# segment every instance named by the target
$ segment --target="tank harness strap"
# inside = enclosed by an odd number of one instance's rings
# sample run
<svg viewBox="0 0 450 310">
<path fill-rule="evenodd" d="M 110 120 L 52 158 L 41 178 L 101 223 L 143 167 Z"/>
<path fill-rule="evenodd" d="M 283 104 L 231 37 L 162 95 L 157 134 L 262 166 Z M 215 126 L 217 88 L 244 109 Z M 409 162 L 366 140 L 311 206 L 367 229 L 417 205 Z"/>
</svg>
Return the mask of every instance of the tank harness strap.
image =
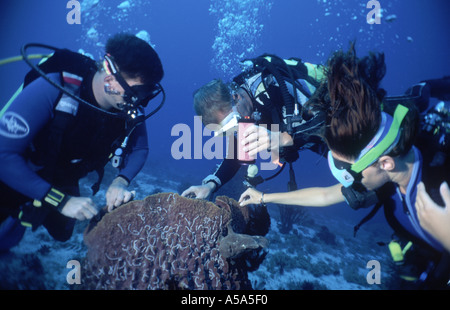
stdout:
<svg viewBox="0 0 450 310">
<path fill-rule="evenodd" d="M 383 206 L 383 203 L 380 202 L 376 204 L 375 205 L 372 209 L 358 224 L 354 226 L 354 237 L 356 237 L 356 235 L 361 226 L 368 221 L 374 217 L 382 206 Z"/>
<path fill-rule="evenodd" d="M 57 101 L 54 111 L 54 118 L 51 120 L 50 131 L 48 139 L 51 143 L 52 147 L 44 151 L 45 160 L 47 164 L 44 169 L 40 172 L 40 175 L 50 182 L 52 182 L 52 178 L 55 171 L 55 166 L 58 161 L 65 132 L 71 125 L 73 123 L 78 110 L 78 102 L 72 98 L 64 94 L 61 94 Z M 64 72 L 61 74 L 64 86 L 74 93 L 78 92 L 83 78 Z"/>
</svg>

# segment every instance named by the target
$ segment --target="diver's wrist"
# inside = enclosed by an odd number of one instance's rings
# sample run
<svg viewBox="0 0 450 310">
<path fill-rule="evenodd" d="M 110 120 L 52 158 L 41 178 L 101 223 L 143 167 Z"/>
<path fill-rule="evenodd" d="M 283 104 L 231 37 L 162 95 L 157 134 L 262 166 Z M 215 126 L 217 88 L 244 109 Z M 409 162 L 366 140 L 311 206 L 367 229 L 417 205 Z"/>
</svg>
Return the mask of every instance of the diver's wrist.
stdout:
<svg viewBox="0 0 450 310">
<path fill-rule="evenodd" d="M 217 176 L 213 175 L 209 175 L 202 181 L 202 185 L 207 186 L 211 189 L 212 192 L 214 192 L 218 190 L 221 185 L 221 181 L 220 180 Z"/>
<path fill-rule="evenodd" d="M 218 186 L 217 185 L 213 180 L 210 180 L 203 185 L 207 187 L 211 190 L 211 192 L 215 191 Z"/>
<path fill-rule="evenodd" d="M 279 146 L 283 147 L 290 146 L 294 145 L 293 137 L 286 132 L 281 132 L 283 133 L 279 133 Z"/>
<path fill-rule="evenodd" d="M 128 187 L 130 183 L 129 180 L 121 175 L 118 175 L 113 181 L 112 183 L 115 184 L 120 184 L 126 186 L 124 187 Z"/>
</svg>

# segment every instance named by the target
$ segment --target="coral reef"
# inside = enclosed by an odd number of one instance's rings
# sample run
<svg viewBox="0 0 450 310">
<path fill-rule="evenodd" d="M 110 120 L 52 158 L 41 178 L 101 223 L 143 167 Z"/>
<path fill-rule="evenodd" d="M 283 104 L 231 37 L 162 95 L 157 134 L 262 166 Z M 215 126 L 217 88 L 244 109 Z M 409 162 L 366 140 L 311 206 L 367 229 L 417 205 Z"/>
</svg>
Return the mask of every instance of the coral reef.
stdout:
<svg viewBox="0 0 450 310">
<path fill-rule="evenodd" d="M 300 225 L 304 223 L 308 219 L 308 215 L 304 207 L 291 206 L 283 205 L 278 205 L 279 213 L 280 217 L 279 230 L 282 234 L 289 234 L 292 229 L 294 224 L 298 224 Z"/>
<path fill-rule="evenodd" d="M 268 242 L 266 238 L 259 236 L 252 236 L 244 234 L 236 234 L 229 226 L 228 231 L 228 235 L 222 239 L 219 246 L 219 250 L 221 254 L 224 258 L 237 258 L 242 255 L 253 250 L 256 250 L 260 248 L 267 248 Z"/>
<path fill-rule="evenodd" d="M 47 289 L 45 281 L 45 271 L 38 257 L 33 254 L 26 254 L 20 257 L 18 257 L 12 253 L 8 252 L 0 252 L 0 290 L 43 290 Z"/>
<path fill-rule="evenodd" d="M 245 235 L 248 226 L 255 226 L 249 223 L 251 208 L 240 207 L 236 201 L 225 196 L 217 197 L 215 203 L 202 200 L 190 199 L 171 193 L 162 193 L 149 196 L 142 200 L 131 202 L 106 215 L 94 227 L 90 226 L 86 229 L 84 238 L 88 251 L 83 267 L 83 289 L 251 289 L 247 271 L 258 266 L 266 254 L 267 241 L 261 236 Z M 263 227 L 260 231 L 267 231 L 269 227 Z M 262 221 L 262 225 L 267 225 L 267 221 Z"/>
<path fill-rule="evenodd" d="M 329 245 L 334 246 L 337 244 L 336 241 L 336 236 L 332 233 L 329 231 L 328 227 L 324 226 L 320 226 L 320 231 L 316 233 L 316 237 L 317 237 L 326 244 Z"/>
</svg>

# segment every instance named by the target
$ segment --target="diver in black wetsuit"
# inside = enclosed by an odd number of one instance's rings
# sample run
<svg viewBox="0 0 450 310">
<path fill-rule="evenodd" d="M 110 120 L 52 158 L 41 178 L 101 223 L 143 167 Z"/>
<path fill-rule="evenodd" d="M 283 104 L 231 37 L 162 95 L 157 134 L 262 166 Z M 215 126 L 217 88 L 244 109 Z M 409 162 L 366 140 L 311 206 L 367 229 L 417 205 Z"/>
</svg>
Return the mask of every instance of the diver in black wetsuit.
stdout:
<svg viewBox="0 0 450 310">
<path fill-rule="evenodd" d="M 194 95 L 194 108 L 197 114 L 202 116 L 203 125 L 219 124 L 219 132 L 223 133 L 233 129 L 233 122 L 240 118 L 250 118 L 255 122 L 255 126 L 251 127 L 244 142 L 247 146 L 250 155 L 269 150 L 274 154 L 273 159 L 290 164 L 298 159 L 298 150 L 309 149 L 321 155 L 325 154 L 327 147 L 320 138 L 309 134 L 310 130 L 318 127 L 323 121 L 321 115 L 303 107 L 320 83 L 323 76 L 322 66 L 308 63 L 295 58 L 285 60 L 273 55 L 263 55 L 254 59 L 245 61 L 249 68 L 233 79 L 232 90 L 220 80 L 214 80 L 200 88 Z M 216 191 L 236 174 L 241 165 L 235 154 L 224 159 L 218 169 L 203 180 L 202 185 L 191 187 L 183 192 L 183 196 L 193 195 L 198 198 L 206 198 Z M 230 139 L 234 144 L 237 139 Z M 229 149 L 238 150 L 234 146 Z"/>
<path fill-rule="evenodd" d="M 90 197 L 80 197 L 78 181 L 92 171 L 99 172 L 99 181 L 93 189 L 95 195 L 103 174 L 103 168 L 112 157 L 119 172 L 108 188 L 106 195 L 106 204 L 109 211 L 132 199 L 134 194 L 127 186 L 143 167 L 148 153 L 148 144 L 144 113 L 144 106 L 161 91 L 159 83 L 164 73 L 159 57 L 149 44 L 133 35 L 118 34 L 107 41 L 105 57 L 101 65 L 83 55 L 66 50 L 56 50 L 53 56 L 39 66 L 47 75 L 41 76 L 32 70 L 25 78 L 25 86 L 19 95 L 0 111 L 0 191 L 2 199 L 0 206 L 0 250 L 7 250 L 21 240 L 26 227 L 36 228 L 42 224 L 56 240 L 65 241 L 71 236 L 75 221 L 91 219 L 98 211 Z M 50 82 L 56 83 L 75 95 L 75 99 L 53 86 Z"/>
</svg>

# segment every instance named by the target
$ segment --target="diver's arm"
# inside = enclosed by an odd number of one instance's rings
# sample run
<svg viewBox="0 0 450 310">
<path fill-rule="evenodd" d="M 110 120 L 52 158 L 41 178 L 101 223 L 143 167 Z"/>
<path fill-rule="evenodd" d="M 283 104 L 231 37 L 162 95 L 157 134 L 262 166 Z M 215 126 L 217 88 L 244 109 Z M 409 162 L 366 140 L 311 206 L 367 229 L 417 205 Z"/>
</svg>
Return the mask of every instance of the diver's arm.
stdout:
<svg viewBox="0 0 450 310">
<path fill-rule="evenodd" d="M 189 196 L 193 196 L 200 199 L 206 199 L 210 197 L 212 193 L 216 192 L 219 188 L 227 182 L 236 174 L 240 167 L 239 162 L 235 159 L 226 158 L 222 162 L 214 173 L 204 178 L 201 185 L 197 185 L 191 186 L 189 188 L 182 192 L 181 196 L 187 197 Z"/>
<path fill-rule="evenodd" d="M 54 192 L 59 196 L 60 192 L 52 187 L 52 185 L 43 179 L 31 169 L 24 156 L 25 152 L 35 137 L 53 117 L 54 107 L 60 94 L 59 90 L 54 87 L 42 78 L 38 78 L 27 86 L 3 112 L 0 119 L 0 180 L 10 188 L 33 200 L 44 202 L 52 198 Z M 51 205 L 57 207 L 63 215 L 80 220 L 89 219 L 97 212 L 95 205 L 90 198 L 80 197 L 69 197 L 62 192 L 63 198 Z M 46 75 L 57 83 L 61 83 L 60 74 L 56 73 Z M 64 203 L 61 209 L 58 203 Z M 34 218 L 29 218 L 35 225 Z"/>
<path fill-rule="evenodd" d="M 201 185 L 195 185 L 190 187 L 182 192 L 181 196 L 195 196 L 195 198 L 204 199 L 208 198 L 224 184 L 227 182 L 236 174 L 240 167 L 239 161 L 232 159 L 226 159 L 222 161 L 219 167 L 214 174 L 209 175 L 205 178 L 203 180 Z"/>
<path fill-rule="evenodd" d="M 296 190 L 291 192 L 266 194 L 264 196 L 264 202 L 269 203 L 275 203 L 291 205 L 297 205 L 315 207 L 324 207 L 332 205 L 339 203 L 346 201 L 345 200 L 341 192 L 342 185 L 340 183 L 329 187 L 314 187 Z"/>
<path fill-rule="evenodd" d="M 241 166 L 237 158 L 237 148 L 238 150 L 237 141 L 238 139 L 233 136 L 229 136 L 227 139 L 227 152 L 226 157 L 219 166 L 212 176 L 208 176 L 218 183 L 213 191 L 216 191 L 222 186 L 231 180 L 236 174 L 239 170 Z M 208 177 L 203 180 L 204 184 Z"/>
<path fill-rule="evenodd" d="M 149 151 L 148 140 L 148 136 L 146 127 L 145 123 L 137 126 L 134 132 L 130 137 L 130 151 L 127 155 L 124 162 L 123 166 L 118 175 L 125 179 L 130 183 L 141 170 L 143 167 L 147 159 Z"/>
<path fill-rule="evenodd" d="M 313 207 L 321 207 L 330 206 L 345 201 L 341 191 L 342 184 L 337 184 L 329 187 L 315 187 L 300 189 L 295 191 L 278 193 L 269 193 L 265 194 L 252 188 L 247 189 L 241 196 L 239 200 L 240 205 L 243 206 L 250 204 L 271 203 L 275 203 L 289 205 L 293 205 Z"/>
<path fill-rule="evenodd" d="M 135 197 L 136 193 L 135 191 L 129 191 L 128 187 L 130 183 L 143 167 L 147 158 L 149 149 L 148 144 L 147 133 L 145 123 L 138 125 L 130 138 L 131 150 L 125 160 L 124 166 L 120 171 L 119 175 L 112 181 L 106 193 L 106 204 L 109 212 L 110 211 L 119 206 L 130 201 Z"/>
<path fill-rule="evenodd" d="M 183 191 L 181 195 L 186 197 L 191 196 L 201 199 L 207 199 L 222 186 L 232 179 L 237 173 L 241 166 L 237 158 L 237 148 L 236 139 L 227 137 L 227 141 L 228 145 L 227 151 L 231 151 L 234 153 L 227 153 L 226 158 L 223 160 L 214 173 L 209 175 L 203 179 L 201 185 L 194 185 Z"/>
<path fill-rule="evenodd" d="M 31 143 L 38 132 L 50 121 L 53 116 L 54 105 L 59 95 L 59 91 L 43 79 L 39 78 L 25 88 L 4 112 L 0 120 L 0 181 L 16 191 L 32 199 L 42 200 L 51 188 L 50 184 L 40 177 L 29 167 L 27 162 L 23 155 L 27 148 Z M 60 79 L 58 74 L 52 74 L 48 76 L 56 82 L 60 84 Z"/>
<path fill-rule="evenodd" d="M 181 195 L 184 196 L 195 196 L 196 198 L 205 199 L 210 197 L 212 193 L 216 192 L 219 188 L 225 184 L 234 177 L 240 168 L 241 165 L 237 159 L 237 150 L 236 139 L 228 139 L 228 151 L 232 150 L 234 154 L 227 154 L 226 158 L 224 159 L 214 173 L 209 175 L 203 179 L 201 185 L 195 185 L 190 187 L 184 191 Z"/>
<path fill-rule="evenodd" d="M 231 180 L 236 174 L 240 168 L 241 166 L 237 160 L 238 159 L 224 159 L 222 163 L 221 163 L 219 167 L 213 175 L 219 180 L 220 180 L 219 186 L 215 188 L 215 190 L 219 190 L 217 189 L 222 186 Z"/>
</svg>

